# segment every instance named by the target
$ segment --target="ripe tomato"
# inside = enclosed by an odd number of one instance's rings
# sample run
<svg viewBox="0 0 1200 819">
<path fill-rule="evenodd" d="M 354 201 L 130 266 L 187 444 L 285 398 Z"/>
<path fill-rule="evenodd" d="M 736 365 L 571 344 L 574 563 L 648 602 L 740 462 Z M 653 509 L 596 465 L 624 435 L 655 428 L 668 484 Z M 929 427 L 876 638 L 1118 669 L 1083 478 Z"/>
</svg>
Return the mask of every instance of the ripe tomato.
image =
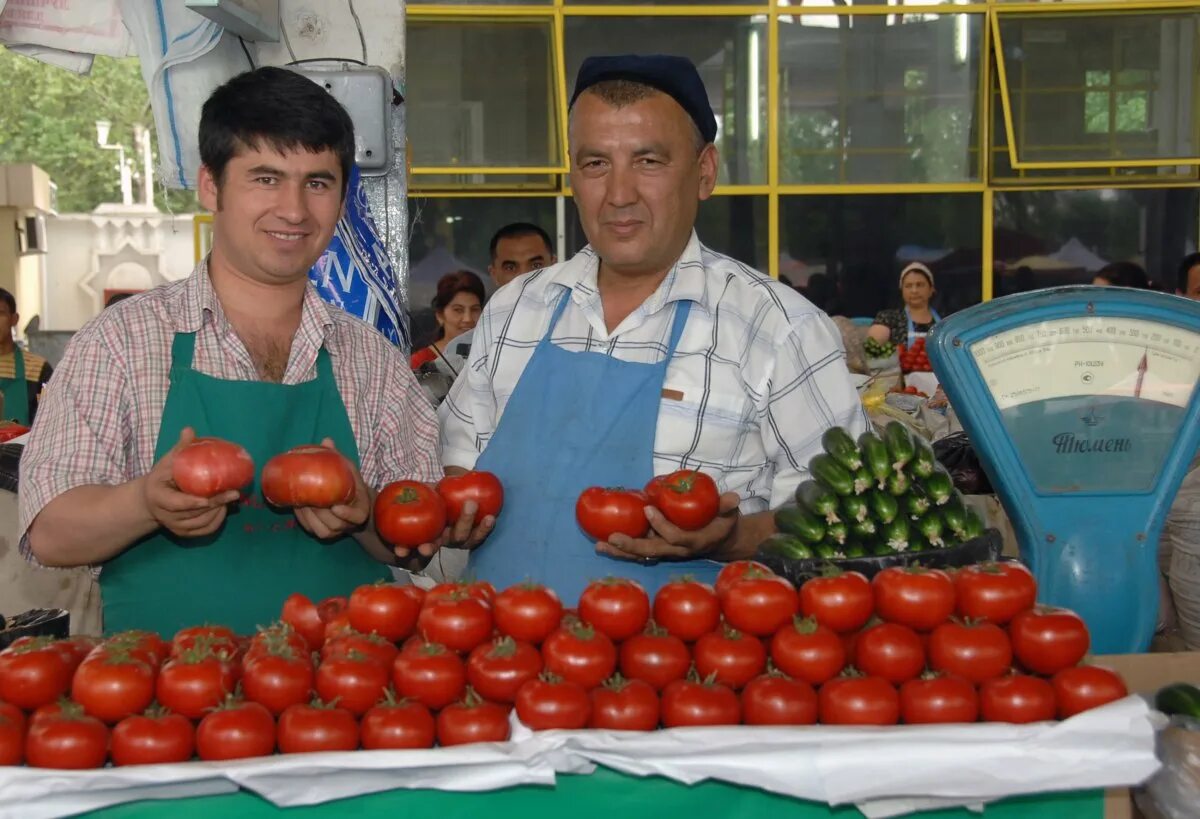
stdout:
<svg viewBox="0 0 1200 819">
<path fill-rule="evenodd" d="M 532 644 L 505 636 L 477 646 L 471 653 L 466 664 L 466 681 L 486 700 L 503 703 L 514 703 L 518 691 L 525 682 L 536 677 L 542 671 L 543 665 L 541 654 Z"/>
<path fill-rule="evenodd" d="M 857 572 L 844 572 L 835 568 L 826 574 L 809 580 L 800 587 L 800 611 L 806 617 L 815 617 L 817 622 L 839 633 L 857 630 L 866 624 L 874 610 L 874 599 L 870 581 L 863 575 Z"/>
<path fill-rule="evenodd" d="M 129 658 L 129 654 L 114 653 L 86 661 L 79 666 L 72 680 L 71 698 L 82 706 L 87 714 L 111 725 L 146 709 L 155 697 L 155 671 L 143 662 Z"/>
<path fill-rule="evenodd" d="M 402 587 L 382 582 L 374 584 L 361 585 L 354 590 L 348 601 L 347 613 L 350 624 L 354 629 L 364 634 L 374 633 L 394 643 L 411 635 L 422 605 L 415 597 L 403 591 Z"/>
<path fill-rule="evenodd" d="M 496 596 L 493 604 L 494 622 L 500 632 L 519 640 L 538 645 L 557 628 L 562 617 L 563 606 L 556 593 L 544 585 L 528 582 L 509 587 Z"/>
<path fill-rule="evenodd" d="M 720 492 L 712 478 L 696 470 L 683 469 L 664 476 L 656 476 L 647 484 L 644 491 L 651 504 L 657 508 L 669 522 L 682 529 L 692 531 L 699 530 L 710 524 L 718 515 Z"/>
<path fill-rule="evenodd" d="M 1021 564 L 1013 562 L 979 564 L 965 567 L 955 575 L 958 615 L 968 618 L 984 620 L 1003 626 L 1008 623 L 1020 612 L 1033 607 L 1036 597 L 1036 583 L 1030 571 Z"/>
<path fill-rule="evenodd" d="M 662 628 L 651 622 L 643 633 L 631 637 L 620 645 L 619 654 L 620 673 L 629 679 L 646 681 L 657 691 L 662 691 L 669 682 L 686 677 L 691 661 L 691 656 L 685 643 Z"/>
<path fill-rule="evenodd" d="M 434 489 L 423 483 L 415 481 L 397 481 L 387 485 L 378 493 L 374 506 L 374 518 L 377 531 L 385 542 L 397 547 L 412 548 L 435 541 L 447 526 L 447 514 L 444 502 Z"/>
<path fill-rule="evenodd" d="M 763 674 L 750 681 L 741 691 L 741 703 L 744 723 L 748 725 L 810 725 L 816 722 L 818 714 L 818 697 L 813 687 L 806 682 L 777 674 Z"/>
<path fill-rule="evenodd" d="M 360 716 L 378 702 L 388 684 L 390 676 L 389 669 L 376 661 L 356 652 L 330 657 L 321 663 L 316 672 L 315 687 L 318 697 L 327 702 L 335 701 L 338 706 L 346 709 L 356 716 Z"/>
<path fill-rule="evenodd" d="M 318 702 L 311 704 L 295 704 L 290 706 L 280 715 L 277 727 L 277 742 L 280 753 L 299 753 L 333 751 L 353 751 L 359 747 L 359 727 L 354 714 L 344 708 L 331 706 Z"/>
<path fill-rule="evenodd" d="M 546 674 L 526 681 L 518 691 L 515 704 L 518 717 L 525 725 L 533 730 L 568 729 L 581 729 L 587 725 L 591 706 L 587 691 L 577 683 L 566 681 L 552 674 Z"/>
<path fill-rule="evenodd" d="M 343 596 L 332 596 L 323 599 L 316 604 L 319 616 L 322 622 L 328 625 L 333 623 L 345 614 L 348 604 L 348 598 Z"/>
<path fill-rule="evenodd" d="M 191 722 L 182 715 L 155 709 L 144 715 L 140 714 L 127 717 L 112 728 L 110 754 L 114 765 L 158 764 L 189 761 L 192 757 L 195 749 L 195 730 Z"/>
<path fill-rule="evenodd" d="M 711 585 L 685 578 L 669 582 L 660 588 L 654 599 L 653 618 L 671 634 L 686 642 L 693 642 L 706 633 L 715 629 L 720 621 L 720 604 L 717 594 Z"/>
<path fill-rule="evenodd" d="M 1009 624 L 1009 632 L 1014 653 L 1018 661 L 1030 671 L 1049 676 L 1063 669 L 1076 665 L 1086 654 L 1090 644 L 1090 636 L 1082 619 L 1070 610 L 1046 606 L 1038 606 L 1018 614 Z"/>
<path fill-rule="evenodd" d="M 198 438 L 175 454 L 172 463 L 172 478 L 177 487 L 184 493 L 199 497 L 209 498 L 231 490 L 239 490 L 251 483 L 255 473 L 255 465 L 249 453 L 240 445 L 214 437 Z"/>
<path fill-rule="evenodd" d="M 873 676 L 858 677 L 849 676 L 834 678 L 823 685 L 818 692 L 819 718 L 821 723 L 831 725 L 892 725 L 898 723 L 900 712 L 899 695 L 895 687 L 884 678 Z"/>
<path fill-rule="evenodd" d="M 70 664 L 61 652 L 53 647 L 51 638 L 37 638 L 15 644 L 0 652 L 0 699 L 27 711 L 31 711 L 41 706 L 54 702 L 67 692 L 71 678 Z"/>
<path fill-rule="evenodd" d="M 818 623 L 815 618 L 797 618 L 780 628 L 771 639 L 770 654 L 776 666 L 788 675 L 813 685 L 819 685 L 841 672 L 846 663 L 844 646 L 836 633 L 831 629 Z"/>
<path fill-rule="evenodd" d="M 275 506 L 326 508 L 352 502 L 356 488 L 354 469 L 350 461 L 333 449 L 317 445 L 297 446 L 272 458 L 264 465 L 261 476 L 262 493 L 267 502 Z"/>
<path fill-rule="evenodd" d="M 697 673 L 705 680 L 714 674 L 717 681 L 737 691 L 766 669 L 767 651 L 761 640 L 727 627 L 704 635 L 694 644 L 693 653 Z"/>
<path fill-rule="evenodd" d="M 276 721 L 265 708 L 257 703 L 243 702 L 231 699 L 204 716 L 196 729 L 196 745 L 199 758 L 208 761 L 215 761 L 267 756 L 274 752 L 276 744 Z"/>
<path fill-rule="evenodd" d="M 773 574 L 772 570 L 764 564 L 750 560 L 728 562 L 720 571 L 715 582 L 715 591 L 719 598 L 723 599 L 728 590 L 748 571 L 752 568 L 762 575 L 769 575 Z"/>
<path fill-rule="evenodd" d="M 308 650 L 315 651 L 319 649 L 324 641 L 325 635 L 325 623 L 321 618 L 317 606 L 305 595 L 298 593 L 294 593 L 285 598 L 280 617 L 281 621 L 289 625 L 305 640 Z"/>
<path fill-rule="evenodd" d="M 362 747 L 367 750 L 431 748 L 437 731 L 434 718 L 429 709 L 417 702 L 404 699 L 397 701 L 390 695 L 363 715 L 360 728 Z"/>
<path fill-rule="evenodd" d="M 975 688 L 968 680 L 950 675 L 935 674 L 907 681 L 900 688 L 901 720 L 907 724 L 966 723 L 977 721 L 979 713 L 979 699 Z"/>
<path fill-rule="evenodd" d="M 128 652 L 133 658 L 138 659 L 157 670 L 170 655 L 172 646 L 157 633 L 135 630 L 116 633 L 92 650 L 95 651 L 107 650 L 109 648 L 120 648 Z"/>
<path fill-rule="evenodd" d="M 502 484 L 493 473 L 485 471 L 470 471 L 460 475 L 443 477 L 437 484 L 437 491 L 446 505 L 448 521 L 457 521 L 461 517 L 464 504 L 469 500 L 475 501 L 478 508 L 475 519 L 476 523 L 486 516 L 497 516 L 502 509 L 504 493 Z"/>
<path fill-rule="evenodd" d="M 793 585 L 787 579 L 771 574 L 763 574 L 756 571 L 746 571 L 738 581 L 728 588 L 721 600 L 723 613 L 726 620 L 732 627 L 757 636 L 771 635 L 792 619 L 799 609 L 799 598 Z"/>
<path fill-rule="evenodd" d="M 440 643 L 453 650 L 462 653 L 468 653 L 491 636 L 493 628 L 493 620 L 490 606 L 464 592 L 458 592 L 451 596 L 431 601 L 427 599 L 418 617 L 418 631 L 429 641 Z"/>
<path fill-rule="evenodd" d="M 587 535 L 597 541 L 607 541 L 614 533 L 621 533 L 633 538 L 643 538 L 649 530 L 649 523 L 644 510 L 651 503 L 643 491 L 620 488 L 589 487 L 582 492 L 576 504 L 576 517 L 580 526 Z"/>
<path fill-rule="evenodd" d="M 1057 702 L 1057 712 L 1059 719 L 1065 719 L 1082 712 L 1128 696 L 1128 691 L 1122 678 L 1113 670 L 1098 666 L 1082 665 L 1061 670 L 1052 677 L 1051 682 Z"/>
<path fill-rule="evenodd" d="M 190 650 L 197 649 L 211 653 L 221 659 L 228 660 L 236 656 L 239 650 L 238 637 L 232 630 L 224 626 L 214 625 L 202 625 L 184 628 L 177 632 L 171 641 L 171 657 L 177 657 Z"/>
<path fill-rule="evenodd" d="M 244 694 L 247 700 L 261 704 L 273 715 L 277 716 L 290 706 L 305 703 L 309 700 L 314 683 L 314 672 L 311 660 L 307 654 L 298 655 L 285 648 L 255 657 L 247 664 L 241 681 Z"/>
<path fill-rule="evenodd" d="M 32 767 L 60 769 L 88 769 L 102 767 L 107 759 L 109 736 L 108 728 L 99 720 L 85 715 L 77 704 L 69 703 L 61 707 L 59 713 L 34 719 L 29 724 L 25 747 L 26 763 Z"/>
<path fill-rule="evenodd" d="M 438 584 L 423 594 L 420 602 L 425 603 L 431 602 L 437 599 L 455 597 L 460 593 L 465 594 L 489 605 L 489 607 L 493 606 L 496 596 L 495 587 L 489 582 L 485 580 L 461 580 L 443 582 Z"/>
<path fill-rule="evenodd" d="M 617 577 L 609 577 L 588 583 L 579 599 L 578 611 L 581 619 L 614 641 L 619 642 L 640 632 L 646 626 L 650 611 L 649 597 L 642 586 L 633 580 Z"/>
<path fill-rule="evenodd" d="M 358 652 L 368 659 L 390 669 L 399 651 L 394 644 L 376 634 L 365 634 L 349 629 L 328 639 L 321 649 L 321 657 L 322 661 L 335 656 L 344 655 L 350 652 Z"/>
<path fill-rule="evenodd" d="M 604 634 L 585 624 L 575 623 L 560 628 L 547 637 L 542 646 L 542 653 L 545 669 L 563 678 L 577 683 L 587 690 L 599 685 L 613 673 L 617 665 L 617 651 L 611 640 Z"/>
<path fill-rule="evenodd" d="M 878 677 L 897 685 L 918 676 L 924 670 L 926 658 L 920 637 L 911 628 L 895 623 L 880 623 L 863 630 L 859 635 L 855 649 L 855 662 L 858 668 L 867 675 Z"/>
<path fill-rule="evenodd" d="M 1000 676 L 1008 670 L 1012 662 L 1012 650 L 1006 631 L 992 623 L 965 623 L 950 621 L 936 627 L 930 637 L 928 650 L 930 668 L 962 677 L 972 683 L 978 684 L 988 679 Z"/>
<path fill-rule="evenodd" d="M 479 742 L 499 742 L 508 740 L 510 732 L 507 709 L 503 706 L 480 699 L 476 693 L 469 689 L 463 699 L 444 708 L 437 714 L 436 725 L 437 741 L 442 747 Z"/>
<path fill-rule="evenodd" d="M 69 668 L 73 674 L 83 660 L 103 642 L 100 638 L 86 635 L 78 635 L 57 641 L 52 645 L 62 653 L 67 660 Z M 146 663 L 156 669 L 159 663 Z M 142 659 L 140 656 L 133 659 Z"/>
<path fill-rule="evenodd" d="M 219 705 L 226 696 L 234 690 L 236 679 L 231 665 L 203 652 L 190 652 L 167 662 L 161 669 L 156 682 L 156 698 L 161 705 L 192 720 L 199 720 L 209 711 Z"/>
<path fill-rule="evenodd" d="M 671 682 L 663 691 L 661 706 L 662 725 L 667 728 L 686 726 L 735 725 L 741 721 L 741 705 L 736 692 L 716 681 L 701 682 L 682 679 Z"/>
<path fill-rule="evenodd" d="M 12 704 L 0 701 L 0 766 L 12 766 L 21 764 L 24 757 L 24 750 L 26 726 L 25 714 L 18 708 Z"/>
<path fill-rule="evenodd" d="M 991 722 L 1025 723 L 1054 720 L 1056 712 L 1055 692 L 1050 682 L 1040 678 L 1021 674 L 987 680 L 980 687 L 980 709 L 983 720 Z"/>
<path fill-rule="evenodd" d="M 592 689 L 589 695 L 591 702 L 591 713 L 588 724 L 589 728 L 616 730 L 649 731 L 658 728 L 660 716 L 660 697 L 649 684 L 638 680 L 626 680 L 618 674 L 610 678 L 601 686 Z"/>
<path fill-rule="evenodd" d="M 945 572 L 935 569 L 895 566 L 884 569 L 876 575 L 872 582 L 875 600 L 876 612 L 881 619 L 907 626 L 918 631 L 929 631 L 950 617 L 955 608 L 955 594 L 953 582 Z"/>
<path fill-rule="evenodd" d="M 403 697 L 412 699 L 433 710 L 439 709 L 460 698 L 466 685 L 467 673 L 462 658 L 439 643 L 425 643 L 411 651 L 406 649 L 396 657 L 392 667 L 392 681 L 398 693 Z"/>
<path fill-rule="evenodd" d="M 310 652 L 306 640 L 289 625 L 279 622 L 263 628 L 249 641 L 249 646 L 240 658 L 243 671 L 255 660 L 268 655 L 282 653 L 309 658 Z"/>
</svg>

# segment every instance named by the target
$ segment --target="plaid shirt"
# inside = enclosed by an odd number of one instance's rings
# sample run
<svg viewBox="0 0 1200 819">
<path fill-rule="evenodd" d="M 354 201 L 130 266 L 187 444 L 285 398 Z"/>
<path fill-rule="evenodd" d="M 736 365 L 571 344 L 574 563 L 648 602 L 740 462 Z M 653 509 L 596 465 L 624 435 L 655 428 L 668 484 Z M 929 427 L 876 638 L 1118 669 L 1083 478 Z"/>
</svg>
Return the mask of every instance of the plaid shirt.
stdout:
<svg viewBox="0 0 1200 819">
<path fill-rule="evenodd" d="M 193 368 L 220 379 L 254 381 L 260 378 L 247 349 L 230 324 L 211 285 L 204 261 L 186 280 L 162 286 L 107 308 L 75 334 L 47 389 L 20 463 L 19 518 L 22 535 L 46 504 L 69 489 L 85 485 L 117 485 L 150 471 L 169 385 L 172 341 L 175 333 L 196 332 Z M 438 461 L 436 419 L 425 395 L 415 381 L 402 352 L 364 322 L 324 302 L 310 285 L 305 292 L 300 325 L 294 337 L 283 384 L 296 384 L 315 379 L 318 350 L 326 347 L 357 443 L 364 482 L 377 488 L 399 479 L 436 480 L 443 474 Z M 28 539 L 22 536 L 21 552 L 29 558 Z"/>
<path fill-rule="evenodd" d="M 551 316 L 565 289 L 571 292 L 570 303 L 553 331 L 552 342 L 567 350 L 601 352 L 629 362 L 654 363 L 666 356 L 675 302 L 688 299 L 694 303 L 665 379 L 656 430 L 654 472 L 661 475 L 680 468 L 698 468 L 715 478 L 722 491 L 736 492 L 743 498 L 742 511 L 749 513 L 782 506 L 807 474 L 807 461 L 821 450 L 821 436 L 828 427 L 840 424 L 855 433 L 867 429 L 867 419 L 849 375 L 839 333 L 828 318 L 793 289 L 702 246 L 694 233 L 684 251 L 657 290 L 612 333 L 607 332 L 597 281 L 599 258 L 590 246 L 565 262 L 523 276 L 492 295 L 476 328 L 466 369 L 439 410 L 443 463 L 470 468 L 485 448 L 537 344 L 549 328 Z"/>
</svg>

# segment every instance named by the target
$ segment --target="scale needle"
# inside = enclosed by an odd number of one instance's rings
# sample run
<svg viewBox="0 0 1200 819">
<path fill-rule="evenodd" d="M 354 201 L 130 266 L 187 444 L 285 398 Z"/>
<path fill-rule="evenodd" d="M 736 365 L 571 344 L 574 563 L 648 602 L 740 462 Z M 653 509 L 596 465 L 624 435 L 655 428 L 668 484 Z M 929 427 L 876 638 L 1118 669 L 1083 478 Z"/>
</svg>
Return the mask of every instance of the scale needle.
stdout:
<svg viewBox="0 0 1200 819">
<path fill-rule="evenodd" d="M 1135 387 L 1134 394 L 1134 398 L 1140 398 L 1143 386 L 1144 377 L 1148 367 L 1148 349 L 1146 349 L 1138 365 L 1137 369 L 1138 375 Z"/>
</svg>

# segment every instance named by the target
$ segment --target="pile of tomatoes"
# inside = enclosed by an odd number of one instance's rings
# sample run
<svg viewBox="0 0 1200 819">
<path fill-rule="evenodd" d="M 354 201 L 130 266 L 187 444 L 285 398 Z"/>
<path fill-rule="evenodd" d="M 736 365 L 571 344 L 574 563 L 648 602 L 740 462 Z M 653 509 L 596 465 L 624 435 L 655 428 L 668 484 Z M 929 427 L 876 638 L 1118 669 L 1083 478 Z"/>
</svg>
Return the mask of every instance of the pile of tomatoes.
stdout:
<svg viewBox="0 0 1200 819">
<path fill-rule="evenodd" d="M 902 372 L 931 372 L 932 368 L 926 352 L 925 337 L 914 339 L 911 345 L 898 345 L 899 358 Z"/>
<path fill-rule="evenodd" d="M 511 711 L 529 728 L 643 730 L 695 725 L 876 725 L 990 721 L 1021 723 L 1067 717 L 1126 695 L 1123 681 L 1109 669 L 1079 664 L 1090 646 L 1087 629 L 1075 613 L 1033 605 L 1037 589 L 1028 571 L 1016 564 L 979 564 L 953 573 L 915 567 L 886 569 L 870 581 L 860 574 L 832 571 L 797 588 L 759 563 L 741 561 L 725 566 L 714 587 L 685 578 L 665 584 L 652 600 L 636 581 L 612 577 L 589 584 L 572 611 L 546 586 L 526 582 L 500 592 L 485 582 L 449 583 L 425 590 L 377 583 L 316 604 L 299 594 L 288 597 L 278 621 L 247 640 L 213 624 L 183 629 L 169 642 L 150 632 L 127 632 L 105 640 L 24 638 L 0 654 L 0 764 L 68 768 L 236 758 L 311 751 L 422 748 L 509 739 Z"/>
</svg>

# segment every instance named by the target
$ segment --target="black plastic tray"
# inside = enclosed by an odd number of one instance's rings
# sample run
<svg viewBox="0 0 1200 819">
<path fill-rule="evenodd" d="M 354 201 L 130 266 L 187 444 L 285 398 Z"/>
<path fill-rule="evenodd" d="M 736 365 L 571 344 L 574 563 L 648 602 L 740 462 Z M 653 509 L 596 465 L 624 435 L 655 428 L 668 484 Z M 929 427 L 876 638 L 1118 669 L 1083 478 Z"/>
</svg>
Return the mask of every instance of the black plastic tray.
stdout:
<svg viewBox="0 0 1200 819">
<path fill-rule="evenodd" d="M 0 651 L 21 637 L 30 636 L 48 636 L 65 639 L 69 633 L 69 611 L 61 609 L 34 609 L 7 619 L 0 618 Z"/>
<path fill-rule="evenodd" d="M 1002 540 L 998 529 L 988 529 L 982 535 L 952 547 L 941 549 L 857 558 L 829 559 L 820 558 L 800 560 L 786 558 L 776 555 L 760 553 L 754 558 L 771 568 L 775 573 L 798 585 L 809 579 L 821 575 L 825 567 L 831 564 L 846 571 L 857 571 L 869 578 L 886 568 L 916 564 L 931 568 L 960 567 L 976 563 L 998 560 L 1002 549 Z"/>
</svg>

